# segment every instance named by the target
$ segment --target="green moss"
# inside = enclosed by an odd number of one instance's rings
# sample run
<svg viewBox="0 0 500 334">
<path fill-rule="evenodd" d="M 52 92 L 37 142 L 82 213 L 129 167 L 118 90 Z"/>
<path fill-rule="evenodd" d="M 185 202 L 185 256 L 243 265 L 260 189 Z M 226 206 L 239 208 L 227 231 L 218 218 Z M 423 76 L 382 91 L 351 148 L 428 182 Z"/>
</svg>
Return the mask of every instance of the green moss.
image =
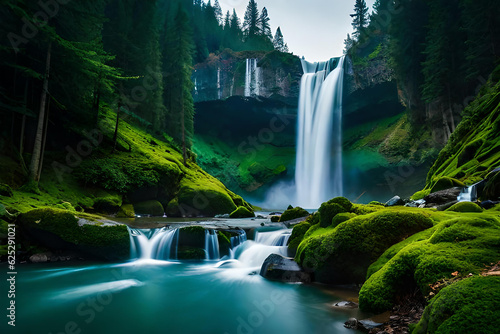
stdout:
<svg viewBox="0 0 500 334">
<path fill-rule="evenodd" d="M 112 214 L 117 212 L 122 204 L 122 201 L 121 196 L 117 195 L 111 195 L 109 196 L 96 198 L 94 201 L 94 208 L 97 212 L 106 213 Z"/>
<path fill-rule="evenodd" d="M 13 196 L 13 192 L 10 186 L 9 185 L 0 183 L 0 196 L 12 197 Z"/>
<path fill-rule="evenodd" d="M 473 277 L 458 282 L 442 289 L 426 308 L 420 321 L 412 333 L 414 334 L 437 333 L 496 333 L 500 327 L 500 319 L 497 312 L 500 308 L 500 277 Z"/>
<path fill-rule="evenodd" d="M 292 233 L 289 239 L 288 247 L 289 251 L 295 252 L 300 243 L 303 239 L 307 231 L 311 228 L 311 224 L 308 222 L 303 222 L 298 224 L 293 227 Z"/>
<path fill-rule="evenodd" d="M 288 209 L 281 215 L 280 222 L 283 222 L 295 219 L 309 216 L 309 212 L 306 210 L 300 207 L 294 207 L 296 208 Z"/>
<path fill-rule="evenodd" d="M 135 216 L 134 206 L 131 204 L 125 204 L 121 206 L 116 216 L 118 218 L 134 218 Z"/>
<path fill-rule="evenodd" d="M 164 216 L 164 209 L 160 202 L 159 202 L 155 200 L 149 200 L 151 201 L 146 201 L 138 203 L 135 203 L 133 206 L 134 212 L 139 215 Z"/>
<path fill-rule="evenodd" d="M 180 260 L 202 260 L 206 258 L 206 254 L 204 250 L 205 249 L 194 247 L 183 246 L 178 248 L 177 253 L 177 259 Z"/>
<path fill-rule="evenodd" d="M 336 197 L 334 198 L 329 200 L 327 203 L 331 204 L 334 203 L 339 204 L 345 211 L 346 212 L 351 212 L 353 208 L 353 205 L 347 198 L 343 197 Z"/>
<path fill-rule="evenodd" d="M 333 227 L 335 227 L 341 223 L 342 223 L 352 218 L 358 216 L 354 213 L 350 213 L 346 212 L 348 213 L 340 213 L 333 217 L 331 225 Z"/>
<path fill-rule="evenodd" d="M 416 201 L 417 200 L 423 199 L 423 198 L 431 193 L 430 189 L 426 189 L 428 190 L 424 190 L 418 191 L 411 196 L 411 199 Z"/>
<path fill-rule="evenodd" d="M 444 176 L 445 177 L 440 177 L 434 180 L 431 188 L 430 193 L 433 193 L 442 190 L 448 189 L 454 187 L 465 187 L 465 184 L 462 182 L 452 178 Z"/>
<path fill-rule="evenodd" d="M 475 203 L 469 202 L 459 202 L 450 207 L 451 208 L 446 209 L 446 211 L 463 212 L 482 212 L 483 210 L 480 206 Z"/>
<path fill-rule="evenodd" d="M 367 204 L 369 205 L 375 205 L 384 206 L 384 203 L 383 203 L 376 201 L 372 201 Z"/>
<path fill-rule="evenodd" d="M 320 219 L 320 223 L 321 227 L 327 227 L 331 225 L 332 221 L 332 220 L 337 214 L 342 213 L 346 211 L 342 206 L 336 203 L 332 203 L 327 202 L 323 203 L 322 203 L 318 211 Z"/>
<path fill-rule="evenodd" d="M 324 229 L 319 229 L 310 236 L 304 239 L 298 247 L 296 261 L 306 268 L 314 270 L 318 281 L 328 283 L 344 283 L 363 282 L 368 268 L 383 252 L 391 246 L 422 230 L 432 227 L 432 221 L 424 215 L 403 210 L 391 209 L 352 218 L 334 228 Z"/>
<path fill-rule="evenodd" d="M 40 242 L 49 248 L 54 247 L 53 240 L 45 234 L 40 234 L 40 231 L 48 232 L 53 235 L 55 235 L 65 242 L 80 250 L 95 256 L 107 259 L 124 259 L 129 257 L 129 236 L 127 228 L 123 225 L 103 226 L 86 224 L 81 226 L 78 223 L 78 219 L 73 212 L 57 209 L 45 208 L 47 209 L 36 209 L 20 215 L 19 222 L 23 229 L 27 231 Z"/>
<path fill-rule="evenodd" d="M 401 243 L 389 248 L 369 270 L 368 274 L 371 274 L 361 289 L 359 299 L 361 308 L 366 311 L 381 312 L 391 308 L 397 295 L 412 285 L 416 285 L 425 296 L 430 291 L 429 286 L 441 279 L 451 277 L 453 272 L 458 271 L 461 275 L 478 274 L 483 270 L 485 264 L 496 263 L 500 257 L 500 223 L 494 215 L 470 213 L 468 217 L 463 217 L 464 214 L 454 214 L 455 218 L 444 220 L 438 223 L 434 228 L 419 233 Z"/>
<path fill-rule="evenodd" d="M 270 220 L 272 221 L 270 222 L 279 222 L 280 220 L 280 216 L 278 216 L 274 215 L 276 216 L 271 216 Z"/>
<path fill-rule="evenodd" d="M 246 218 L 255 217 L 255 214 L 251 211 L 249 210 L 245 207 L 240 206 L 230 214 L 230 218 Z"/>
<path fill-rule="evenodd" d="M 70 211 L 76 211 L 72 204 L 71 203 L 62 201 L 60 204 L 55 205 L 55 208 L 57 208 Z"/>
</svg>

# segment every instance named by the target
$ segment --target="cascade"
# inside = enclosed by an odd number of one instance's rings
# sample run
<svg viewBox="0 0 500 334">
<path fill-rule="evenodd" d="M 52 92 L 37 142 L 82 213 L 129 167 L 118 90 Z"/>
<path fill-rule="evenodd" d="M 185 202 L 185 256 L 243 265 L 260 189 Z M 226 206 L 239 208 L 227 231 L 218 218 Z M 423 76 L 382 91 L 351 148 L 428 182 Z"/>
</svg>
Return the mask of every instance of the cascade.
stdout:
<svg viewBox="0 0 500 334">
<path fill-rule="evenodd" d="M 248 58 L 250 59 L 246 59 L 246 65 L 245 88 L 245 96 L 248 97 L 258 95 L 260 94 L 260 76 L 261 68 L 257 67 L 258 59 L 252 58 Z"/>
<path fill-rule="evenodd" d="M 279 231 L 267 232 L 256 232 L 255 238 L 255 242 L 261 244 L 271 246 L 287 246 L 288 241 L 291 235 L 291 230 L 277 230 Z"/>
<path fill-rule="evenodd" d="M 217 234 L 215 230 L 207 230 L 209 229 L 205 230 L 205 245 L 206 259 L 209 260 L 216 260 L 220 258 L 219 247 L 218 239 Z"/>
<path fill-rule="evenodd" d="M 128 228 L 131 242 L 131 258 L 146 259 L 168 260 L 177 259 L 178 233 L 179 235 L 178 229 L 169 229 L 165 227 L 160 229 L 136 229 Z"/>
<path fill-rule="evenodd" d="M 218 99 L 220 99 L 222 98 L 221 81 L 221 71 L 219 67 L 217 70 L 217 89 Z"/>
<path fill-rule="evenodd" d="M 483 180 L 481 181 L 476 183 L 468 187 L 464 187 L 461 191 L 457 198 L 457 201 L 461 202 L 466 201 L 474 202 L 474 201 L 478 200 L 478 191 L 481 192 L 483 187 L 484 187 L 485 181 Z"/>
<path fill-rule="evenodd" d="M 323 202 L 335 196 L 341 196 L 343 192 L 342 157 L 342 103 L 344 68 L 344 57 L 339 58 L 333 58 L 326 62 L 312 63 L 302 60 L 304 74 L 301 80 L 299 103 L 298 130 L 295 181 L 297 205 L 307 208 L 317 208 Z"/>
<path fill-rule="evenodd" d="M 287 247 L 286 245 L 291 234 L 291 230 L 277 230 L 279 231 L 267 232 L 256 232 L 255 241 L 246 241 L 238 250 L 235 257 L 243 267 L 251 268 L 260 267 L 266 258 L 271 254 L 279 254 L 287 257 Z"/>
</svg>

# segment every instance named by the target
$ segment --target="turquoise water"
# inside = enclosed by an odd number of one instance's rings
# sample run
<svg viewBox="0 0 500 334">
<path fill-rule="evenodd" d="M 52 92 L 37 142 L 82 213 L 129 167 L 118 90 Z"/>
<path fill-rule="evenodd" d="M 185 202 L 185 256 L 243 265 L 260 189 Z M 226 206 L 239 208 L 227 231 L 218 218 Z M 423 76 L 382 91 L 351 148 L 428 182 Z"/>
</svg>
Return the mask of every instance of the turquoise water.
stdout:
<svg viewBox="0 0 500 334">
<path fill-rule="evenodd" d="M 268 281 L 257 274 L 258 268 L 251 260 L 259 257 L 264 258 L 266 252 L 273 250 L 248 240 L 239 251 L 239 258 L 224 262 L 210 261 L 186 263 L 149 260 L 113 264 L 63 263 L 18 265 L 16 285 L 16 330 L 8 325 L 4 314 L 0 333 L 69 333 L 73 334 L 90 333 L 94 334 L 105 333 L 218 333 L 222 334 L 281 333 L 295 334 L 316 333 L 357 333 L 343 327 L 343 323 L 357 312 L 333 310 L 330 306 L 346 297 L 310 285 L 281 283 Z M 7 299 L 2 297 L 2 310 L 7 307 Z M 6 281 L 2 280 L 2 293 L 7 290 Z M 2 272 L 7 273 L 7 266 L 2 266 Z"/>
</svg>

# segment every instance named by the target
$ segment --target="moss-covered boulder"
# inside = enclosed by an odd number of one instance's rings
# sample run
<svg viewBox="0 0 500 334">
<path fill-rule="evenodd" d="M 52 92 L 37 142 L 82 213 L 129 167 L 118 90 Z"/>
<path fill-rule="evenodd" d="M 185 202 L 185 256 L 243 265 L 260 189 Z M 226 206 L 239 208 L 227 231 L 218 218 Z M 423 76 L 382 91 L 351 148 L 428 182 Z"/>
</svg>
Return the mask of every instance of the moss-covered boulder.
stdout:
<svg viewBox="0 0 500 334">
<path fill-rule="evenodd" d="M 117 218 L 134 218 L 135 216 L 134 206 L 131 204 L 125 204 L 121 206 L 117 214 L 116 215 Z"/>
<path fill-rule="evenodd" d="M 206 230 L 201 226 L 187 226 L 189 227 L 184 227 L 179 230 L 179 239 L 178 243 L 179 247 L 184 247 L 199 248 L 204 250 L 205 246 L 205 242 Z"/>
<path fill-rule="evenodd" d="M 500 277 L 482 277 L 473 277 L 463 280 L 444 288 L 434 297 L 426 308 L 420 321 L 414 330 L 412 334 L 439 333 L 493 333 L 498 332 L 500 325 L 500 317 L 498 317 L 498 311 L 500 308 Z"/>
<path fill-rule="evenodd" d="M 433 181 L 433 184 L 430 191 L 432 193 L 443 190 L 455 187 L 465 187 L 464 183 L 456 179 L 449 177 L 443 176 L 445 177 L 439 177 Z"/>
<path fill-rule="evenodd" d="M 279 222 L 280 220 L 280 216 L 274 215 L 270 217 L 271 222 Z"/>
<path fill-rule="evenodd" d="M 240 205 L 237 209 L 230 214 L 230 218 L 248 218 L 255 217 L 255 214 L 251 211 L 245 207 L 241 206 Z"/>
<path fill-rule="evenodd" d="M 351 213 L 348 212 L 344 213 L 340 213 L 333 217 L 331 225 L 333 227 L 335 227 L 341 223 L 342 223 L 352 218 L 358 216 L 354 213 Z"/>
<path fill-rule="evenodd" d="M 496 200 L 500 199 L 500 171 L 497 171 L 486 179 L 486 183 L 482 195 L 481 193 L 481 198 L 483 199 Z"/>
<path fill-rule="evenodd" d="M 187 217 L 208 216 L 212 217 L 219 214 L 228 214 L 234 211 L 237 207 L 227 191 L 225 191 L 219 186 L 215 184 L 187 184 L 182 186 L 177 197 L 170 202 L 167 207 L 167 215 L 177 217 Z"/>
<path fill-rule="evenodd" d="M 460 202 L 453 205 L 449 208 L 445 210 L 447 211 L 462 212 L 482 212 L 483 210 L 480 206 L 475 203 L 469 202 L 465 201 L 467 202 Z"/>
<path fill-rule="evenodd" d="M 121 197 L 117 196 L 108 196 L 106 197 L 99 197 L 94 200 L 94 204 L 93 206 L 95 211 L 102 213 L 111 214 L 117 213 L 119 210 L 122 203 Z"/>
<path fill-rule="evenodd" d="M 295 219 L 309 216 L 309 212 L 306 210 L 300 207 L 296 207 L 291 209 L 287 209 L 281 216 L 279 222 L 283 222 Z"/>
<path fill-rule="evenodd" d="M 0 196 L 12 197 L 13 196 L 13 192 L 10 186 L 9 185 L 0 183 Z"/>
<path fill-rule="evenodd" d="M 479 214 L 475 216 L 462 217 L 445 220 L 430 229 L 420 232 L 388 249 L 368 270 L 369 277 L 361 289 L 359 297 L 360 307 L 364 310 L 374 312 L 381 312 L 391 309 L 396 297 L 408 291 L 408 287 L 417 286 L 425 297 L 430 291 L 430 286 L 439 280 L 453 277 L 452 273 L 457 272 L 461 275 L 478 274 L 483 270 L 485 265 L 497 262 L 500 258 L 500 221 L 492 215 Z"/>
<path fill-rule="evenodd" d="M 119 260 L 128 259 L 130 255 L 130 247 L 129 234 L 126 226 L 109 222 L 93 221 L 77 218 L 74 212 L 58 209 L 46 208 L 44 209 L 36 209 L 20 215 L 18 221 L 23 230 L 32 239 L 40 243 L 44 246 L 52 250 L 77 250 L 99 258 L 111 260 Z"/>
<path fill-rule="evenodd" d="M 206 254 L 204 249 L 198 247 L 194 247 L 180 246 L 177 251 L 177 259 L 180 260 L 202 260 L 206 258 Z"/>
<path fill-rule="evenodd" d="M 300 243 L 303 239 L 305 234 L 309 229 L 312 225 L 307 221 L 305 221 L 294 226 L 290 237 L 288 243 L 288 254 L 291 255 L 295 255 L 295 253 Z"/>
<path fill-rule="evenodd" d="M 162 205 L 159 201 L 153 200 L 149 200 L 151 201 L 147 201 L 133 204 L 133 207 L 135 214 L 140 215 L 161 216 L 165 215 L 164 214 L 164 209 Z"/>
<path fill-rule="evenodd" d="M 411 212 L 399 211 L 393 209 L 369 214 L 352 218 L 333 228 L 318 229 L 310 236 L 302 241 L 298 248 L 296 258 L 297 262 L 307 269 L 314 271 L 316 280 L 323 283 L 359 283 L 365 280 L 367 269 L 386 249 L 418 232 L 433 226 L 432 220 L 423 215 Z"/>
</svg>

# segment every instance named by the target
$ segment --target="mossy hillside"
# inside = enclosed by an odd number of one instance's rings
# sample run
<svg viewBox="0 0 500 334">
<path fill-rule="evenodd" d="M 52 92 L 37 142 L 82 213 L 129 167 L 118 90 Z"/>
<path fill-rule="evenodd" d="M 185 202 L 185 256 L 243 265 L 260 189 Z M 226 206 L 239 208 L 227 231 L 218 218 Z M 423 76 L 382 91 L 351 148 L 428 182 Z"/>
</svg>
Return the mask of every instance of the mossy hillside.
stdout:
<svg viewBox="0 0 500 334">
<path fill-rule="evenodd" d="M 297 250 L 296 260 L 304 267 L 314 271 L 317 281 L 327 283 L 359 283 L 364 281 L 368 267 L 388 248 L 413 234 L 433 226 L 433 221 L 422 214 L 393 209 L 391 210 L 383 210 L 365 215 L 352 218 L 342 223 L 334 228 L 318 229 L 311 235 L 303 240 Z"/>
<path fill-rule="evenodd" d="M 285 211 L 281 216 L 279 221 L 282 222 L 289 221 L 294 219 L 306 217 L 310 215 L 310 213 L 306 210 L 300 207 L 296 207 L 294 208 L 290 208 Z"/>
<path fill-rule="evenodd" d="M 300 243 L 303 239 L 306 232 L 310 229 L 312 225 L 307 221 L 298 224 L 294 226 L 290 237 L 288 243 L 288 248 L 289 252 L 291 251 L 292 253 L 296 251 Z"/>
<path fill-rule="evenodd" d="M 23 230 L 27 232 L 30 236 L 40 242 L 47 247 L 73 248 L 104 259 L 125 259 L 129 257 L 129 234 L 125 225 L 117 225 L 105 226 L 100 222 L 81 224 L 78 223 L 79 219 L 74 212 L 58 209 L 46 208 L 44 209 L 36 209 L 20 215 L 18 221 Z M 53 236 L 63 241 L 62 243 L 54 244 L 55 240 Z M 87 219 L 94 218 L 88 215 L 81 215 Z"/>
<path fill-rule="evenodd" d="M 360 292 L 360 307 L 366 311 L 381 312 L 391 308 L 397 295 L 403 293 L 409 286 L 416 285 L 425 296 L 430 291 L 429 286 L 441 279 L 451 277 L 453 272 L 457 271 L 462 275 L 477 274 L 483 270 L 484 265 L 496 262 L 500 259 L 500 222 L 494 212 L 478 213 L 462 213 L 448 212 L 441 217 L 441 221 L 431 229 L 418 233 L 404 241 L 388 249 L 368 270 L 368 278 Z M 442 219 L 447 215 L 448 219 Z"/>
<path fill-rule="evenodd" d="M 448 177 L 456 179 L 468 185 L 475 183 L 485 178 L 489 172 L 498 167 L 500 159 L 500 143 L 498 136 L 500 125 L 500 82 L 491 79 L 482 89 L 476 98 L 464 111 L 464 117 L 457 127 L 428 173 L 426 186 L 424 190 L 432 189 L 436 182 L 443 177 Z"/>
<path fill-rule="evenodd" d="M 250 193 L 254 192 L 261 188 L 265 185 L 273 182 L 285 176 L 288 170 L 292 169 L 295 164 L 295 149 L 294 145 L 278 144 L 273 145 L 269 143 L 259 142 L 257 148 L 253 147 L 249 144 L 238 149 L 239 145 L 245 141 L 245 139 L 230 141 L 205 134 L 196 134 L 194 142 L 194 152 L 198 155 L 197 160 L 201 167 L 212 175 L 220 180 L 229 188 L 235 191 Z"/>
<path fill-rule="evenodd" d="M 230 214 L 230 218 L 248 218 L 255 217 L 255 214 L 251 211 L 245 207 L 240 206 Z"/>
<path fill-rule="evenodd" d="M 420 321 L 412 333 L 414 334 L 437 333 L 496 333 L 500 327 L 500 319 L 497 312 L 500 308 L 500 277 L 494 276 L 485 277 L 477 276 L 465 279 L 443 289 L 434 297 L 426 308 Z"/>
</svg>

